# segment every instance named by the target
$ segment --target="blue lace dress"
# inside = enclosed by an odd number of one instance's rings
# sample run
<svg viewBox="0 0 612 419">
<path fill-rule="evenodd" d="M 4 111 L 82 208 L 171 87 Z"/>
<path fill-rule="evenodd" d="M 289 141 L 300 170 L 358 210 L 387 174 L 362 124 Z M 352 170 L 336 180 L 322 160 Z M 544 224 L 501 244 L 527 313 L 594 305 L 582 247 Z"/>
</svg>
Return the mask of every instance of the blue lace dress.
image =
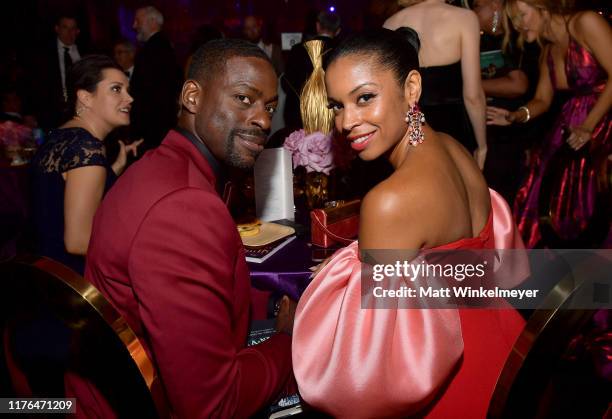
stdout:
<svg viewBox="0 0 612 419">
<path fill-rule="evenodd" d="M 65 183 L 62 173 L 81 167 L 94 165 L 104 166 L 107 170 L 105 193 L 117 179 L 107 160 L 104 144 L 83 128 L 63 128 L 51 130 L 48 135 L 47 140 L 39 149 L 31 163 L 32 210 L 34 225 L 38 240 L 38 254 L 51 258 L 64 264 L 82 275 L 84 271 L 85 257 L 67 253 L 64 244 L 64 197 Z"/>
</svg>

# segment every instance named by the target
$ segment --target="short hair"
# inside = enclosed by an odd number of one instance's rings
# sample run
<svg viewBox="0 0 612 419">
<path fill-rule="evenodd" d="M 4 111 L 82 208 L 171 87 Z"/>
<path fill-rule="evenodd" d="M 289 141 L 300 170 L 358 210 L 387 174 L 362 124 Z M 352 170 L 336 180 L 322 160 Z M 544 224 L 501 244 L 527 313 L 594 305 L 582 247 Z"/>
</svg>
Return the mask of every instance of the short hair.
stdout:
<svg viewBox="0 0 612 419">
<path fill-rule="evenodd" d="M 112 59 L 106 55 L 92 54 L 84 57 L 72 65 L 68 74 L 66 82 L 67 94 L 67 111 L 71 116 L 75 109 L 78 90 L 85 90 L 91 93 L 95 92 L 97 88 L 97 84 L 103 79 L 102 71 L 106 69 L 114 69 L 123 72 L 123 69 Z"/>
<path fill-rule="evenodd" d="M 163 15 L 158 9 L 153 6 L 146 6 L 139 9 L 137 10 L 143 10 L 144 13 L 147 19 L 154 19 L 158 25 L 162 26 L 164 23 L 164 19 Z"/>
<path fill-rule="evenodd" d="M 339 15 L 335 13 L 327 11 L 328 10 L 324 10 L 319 13 L 317 17 L 317 21 L 322 29 L 330 32 L 334 33 L 340 28 L 341 24 L 341 20 Z"/>
<path fill-rule="evenodd" d="M 250 57 L 259 58 L 268 62 L 272 67 L 272 62 L 265 52 L 255 44 L 241 39 L 222 38 L 209 41 L 200 47 L 194 54 L 188 70 L 188 78 L 199 81 L 205 81 L 210 79 L 223 69 L 226 61 L 233 57 Z"/>
<path fill-rule="evenodd" d="M 118 45 L 124 46 L 132 52 L 136 51 L 135 50 L 135 47 L 133 43 L 130 41 L 126 39 L 119 39 L 114 45 L 113 47 L 120 46 Z"/>
<path fill-rule="evenodd" d="M 62 14 L 58 14 L 55 20 L 55 25 L 59 25 L 63 19 L 67 19 L 74 20 L 77 24 L 78 27 L 78 20 L 76 16 L 72 14 L 68 13 L 60 13 Z"/>
<path fill-rule="evenodd" d="M 401 30 L 395 31 L 383 28 L 376 28 L 365 32 L 349 36 L 331 51 L 324 64 L 325 69 L 337 59 L 345 56 L 354 55 L 370 57 L 382 68 L 389 69 L 394 72 L 398 84 L 402 86 L 410 71 L 419 69 L 418 53 L 420 46 L 418 35 L 412 28 L 401 28 Z"/>
</svg>

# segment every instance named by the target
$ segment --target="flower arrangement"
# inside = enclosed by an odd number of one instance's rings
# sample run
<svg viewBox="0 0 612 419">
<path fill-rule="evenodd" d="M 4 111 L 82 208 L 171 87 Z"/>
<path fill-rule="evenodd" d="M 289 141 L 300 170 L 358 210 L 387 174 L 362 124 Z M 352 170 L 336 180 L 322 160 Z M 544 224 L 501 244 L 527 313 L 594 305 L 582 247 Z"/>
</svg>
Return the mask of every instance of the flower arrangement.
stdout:
<svg viewBox="0 0 612 419">
<path fill-rule="evenodd" d="M 7 121 L 0 123 L 0 143 L 6 147 L 15 147 L 20 146 L 22 147 L 28 145 L 33 139 L 32 129 L 24 125 L 10 121 Z"/>
<path fill-rule="evenodd" d="M 329 175 L 331 170 L 335 168 L 334 159 L 332 149 L 333 137 L 333 133 L 325 134 L 319 131 L 308 134 L 302 129 L 293 132 L 287 137 L 284 143 L 284 148 L 290 151 L 292 155 L 293 167 L 294 169 L 299 166 L 303 166 L 308 173 L 313 172 L 320 172 Z"/>
<path fill-rule="evenodd" d="M 10 121 L 7 121 L 0 123 L 0 158 L 2 154 L 10 161 L 12 165 L 18 165 L 27 162 L 22 152 L 26 149 L 31 149 L 33 146 L 33 134 L 32 129 L 24 125 Z"/>
</svg>

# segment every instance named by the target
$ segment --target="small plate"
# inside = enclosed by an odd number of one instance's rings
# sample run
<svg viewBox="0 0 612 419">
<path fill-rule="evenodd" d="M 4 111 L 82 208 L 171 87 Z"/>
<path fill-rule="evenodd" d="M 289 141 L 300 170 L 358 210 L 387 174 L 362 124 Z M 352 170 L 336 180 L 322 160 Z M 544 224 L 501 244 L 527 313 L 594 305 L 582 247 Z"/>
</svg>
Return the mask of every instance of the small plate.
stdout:
<svg viewBox="0 0 612 419">
<path fill-rule="evenodd" d="M 241 237 L 243 244 L 249 247 L 258 247 L 266 245 L 291 235 L 295 233 L 295 230 L 291 227 L 274 223 L 262 222 L 259 228 L 260 230 L 258 234 L 247 237 Z"/>
</svg>

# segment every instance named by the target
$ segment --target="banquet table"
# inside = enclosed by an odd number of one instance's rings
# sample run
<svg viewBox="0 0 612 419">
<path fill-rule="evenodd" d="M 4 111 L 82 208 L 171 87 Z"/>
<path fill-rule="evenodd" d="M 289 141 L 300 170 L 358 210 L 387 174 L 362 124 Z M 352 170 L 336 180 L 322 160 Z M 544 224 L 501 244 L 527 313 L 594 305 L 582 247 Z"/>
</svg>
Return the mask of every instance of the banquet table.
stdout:
<svg viewBox="0 0 612 419">
<path fill-rule="evenodd" d="M 248 262 L 252 287 L 253 319 L 263 319 L 269 317 L 268 306 L 270 298 L 279 298 L 286 295 L 297 302 L 310 282 L 312 272 L 311 268 L 317 265 L 326 257 L 332 254 L 334 250 L 321 249 L 311 245 L 309 231 L 304 232 L 298 232 L 296 239 L 289 243 L 268 259 L 262 263 Z"/>
</svg>

